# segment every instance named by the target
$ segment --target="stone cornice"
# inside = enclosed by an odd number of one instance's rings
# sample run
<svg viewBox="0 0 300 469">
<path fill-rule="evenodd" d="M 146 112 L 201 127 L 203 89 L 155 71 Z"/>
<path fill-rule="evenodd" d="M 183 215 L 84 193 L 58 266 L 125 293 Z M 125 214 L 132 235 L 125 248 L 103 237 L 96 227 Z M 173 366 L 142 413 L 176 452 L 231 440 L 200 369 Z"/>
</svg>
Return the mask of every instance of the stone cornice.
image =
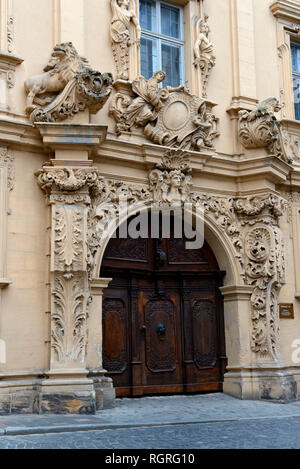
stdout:
<svg viewBox="0 0 300 469">
<path fill-rule="evenodd" d="M 296 23 L 300 22 L 300 2 L 297 0 L 280 0 L 271 4 L 270 9 L 274 16 L 277 18 L 294 23 Z"/>
</svg>

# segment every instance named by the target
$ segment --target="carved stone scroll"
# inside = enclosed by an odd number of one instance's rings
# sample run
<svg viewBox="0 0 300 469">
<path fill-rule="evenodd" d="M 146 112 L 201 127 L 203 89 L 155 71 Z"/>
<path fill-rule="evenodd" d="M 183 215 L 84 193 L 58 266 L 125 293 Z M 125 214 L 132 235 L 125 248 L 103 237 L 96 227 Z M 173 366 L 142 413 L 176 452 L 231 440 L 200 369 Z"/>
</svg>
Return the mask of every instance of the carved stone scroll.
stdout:
<svg viewBox="0 0 300 469">
<path fill-rule="evenodd" d="M 263 101 L 254 109 L 251 112 L 247 111 L 239 111 L 239 137 L 242 144 L 246 149 L 266 148 L 269 153 L 277 156 L 282 157 L 282 144 L 280 134 L 280 123 L 276 118 L 274 114 L 280 110 L 281 106 L 276 98 L 270 98 Z"/>
<path fill-rule="evenodd" d="M 112 77 L 110 73 L 102 74 L 97 71 L 92 70 L 86 59 L 80 57 L 72 43 L 70 42 L 56 45 L 53 51 L 49 62 L 44 69 L 44 74 L 33 76 L 26 80 L 25 84 L 25 88 L 27 95 L 26 112 L 30 117 L 31 121 L 36 122 L 54 122 L 63 120 L 72 116 L 88 108 L 91 113 L 97 113 L 103 106 L 107 100 L 112 90 Z"/>
</svg>

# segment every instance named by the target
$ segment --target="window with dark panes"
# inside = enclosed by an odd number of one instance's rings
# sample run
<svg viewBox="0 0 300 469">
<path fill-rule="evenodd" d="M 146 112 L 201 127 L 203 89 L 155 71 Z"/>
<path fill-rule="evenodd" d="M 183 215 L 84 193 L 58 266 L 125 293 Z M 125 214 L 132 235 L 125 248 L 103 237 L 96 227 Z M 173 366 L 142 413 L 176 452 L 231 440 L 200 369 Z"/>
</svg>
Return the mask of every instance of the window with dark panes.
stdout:
<svg viewBox="0 0 300 469">
<path fill-rule="evenodd" d="M 294 42 L 291 43 L 292 63 L 292 68 L 293 86 L 294 100 L 295 114 L 295 118 L 296 120 L 300 120 L 300 43 Z"/>
<path fill-rule="evenodd" d="M 140 12 L 140 25 L 142 29 L 141 44 L 141 74 L 148 79 L 158 70 L 164 70 L 166 73 L 166 78 L 163 85 L 175 87 L 184 83 L 184 52 L 183 29 L 183 13 L 182 8 L 172 4 L 156 0 L 140 0 L 139 4 Z"/>
</svg>

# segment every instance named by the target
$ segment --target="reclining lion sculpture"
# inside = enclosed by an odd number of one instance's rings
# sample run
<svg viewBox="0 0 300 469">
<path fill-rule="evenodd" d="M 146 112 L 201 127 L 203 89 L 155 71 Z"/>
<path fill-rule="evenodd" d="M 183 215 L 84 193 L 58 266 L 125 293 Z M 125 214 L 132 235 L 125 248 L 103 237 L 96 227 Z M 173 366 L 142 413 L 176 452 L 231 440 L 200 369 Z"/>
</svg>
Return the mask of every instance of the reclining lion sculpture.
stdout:
<svg viewBox="0 0 300 469">
<path fill-rule="evenodd" d="M 33 76 L 25 81 L 25 90 L 27 94 L 26 112 L 30 117 L 31 121 L 53 122 L 63 120 L 83 110 L 87 107 L 91 113 L 97 113 L 102 107 L 108 98 L 111 92 L 113 79 L 110 73 L 101 74 L 100 72 L 92 70 L 86 59 L 80 56 L 71 42 L 67 42 L 55 46 L 50 59 L 44 70 L 43 74 Z"/>
</svg>

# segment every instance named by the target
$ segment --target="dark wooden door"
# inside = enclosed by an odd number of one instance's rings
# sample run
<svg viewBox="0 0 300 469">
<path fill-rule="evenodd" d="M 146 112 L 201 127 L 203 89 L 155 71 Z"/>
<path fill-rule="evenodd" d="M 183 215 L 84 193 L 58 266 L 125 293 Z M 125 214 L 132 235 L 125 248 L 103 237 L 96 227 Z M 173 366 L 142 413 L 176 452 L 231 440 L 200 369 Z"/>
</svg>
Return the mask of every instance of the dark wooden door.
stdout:
<svg viewBox="0 0 300 469">
<path fill-rule="evenodd" d="M 162 240 L 146 239 L 112 239 L 107 248 L 102 265 L 101 276 L 114 278 L 109 287 L 105 290 L 103 300 L 103 365 L 114 382 L 118 396 L 133 396 L 170 393 L 221 391 L 226 363 L 224 337 L 223 310 L 222 298 L 219 291 L 223 275 L 209 246 L 205 243 L 201 250 L 185 250 L 184 240 L 171 238 Z"/>
</svg>

